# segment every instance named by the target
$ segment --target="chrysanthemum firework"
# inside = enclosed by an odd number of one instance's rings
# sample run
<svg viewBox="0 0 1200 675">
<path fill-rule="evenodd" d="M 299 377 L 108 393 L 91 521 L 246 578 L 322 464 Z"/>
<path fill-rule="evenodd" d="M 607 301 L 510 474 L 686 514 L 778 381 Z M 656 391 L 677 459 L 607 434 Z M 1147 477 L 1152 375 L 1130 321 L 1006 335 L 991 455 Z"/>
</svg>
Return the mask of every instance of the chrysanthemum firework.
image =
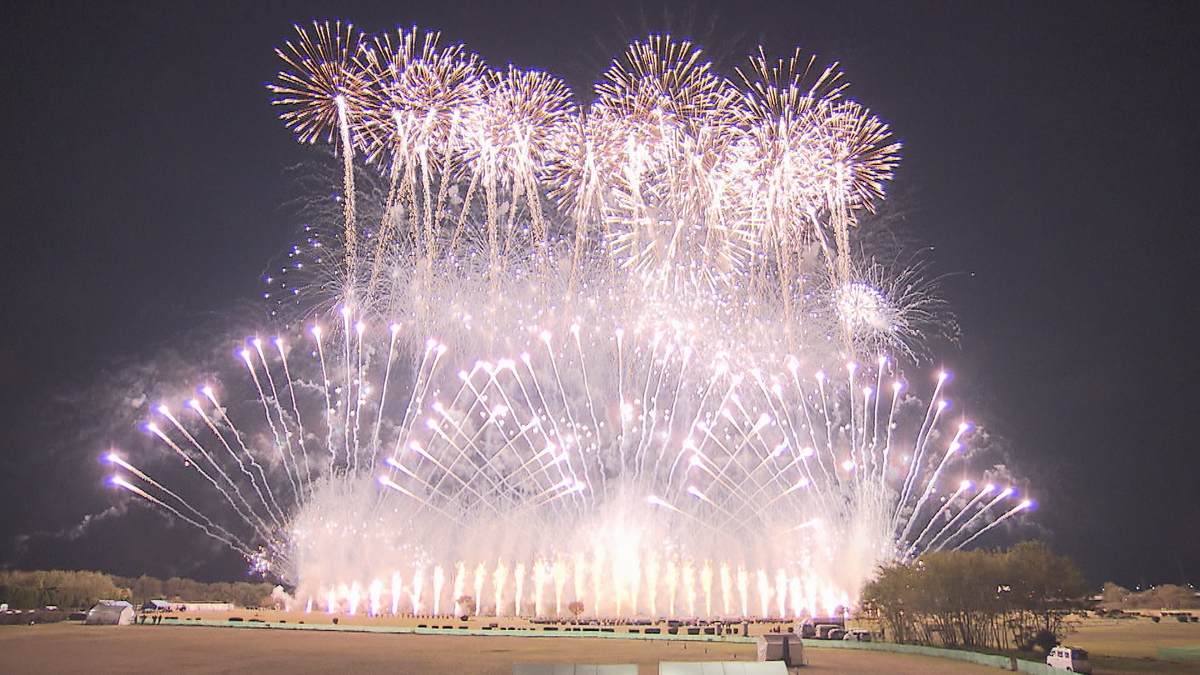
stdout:
<svg viewBox="0 0 1200 675">
<path fill-rule="evenodd" d="M 115 484 L 198 525 L 330 611 L 440 612 L 471 592 L 478 611 L 559 617 L 568 601 L 583 601 L 597 616 L 796 616 L 828 613 L 850 604 L 878 564 L 957 544 L 1029 507 L 995 486 L 963 482 L 972 428 L 945 397 L 948 374 L 909 396 L 898 362 L 879 351 L 916 355 L 943 308 L 919 266 L 893 269 L 851 249 L 851 227 L 882 197 L 899 155 L 886 124 L 849 98 L 836 67 L 813 72 L 811 59 L 769 62 L 760 50 L 738 85 L 713 71 L 699 47 L 664 34 L 637 41 L 604 73 L 592 104 L 580 109 L 561 80 L 540 71 L 490 70 L 476 54 L 416 28 L 371 40 L 348 36 L 349 27 L 320 24 L 280 53 L 290 68 L 272 88 L 300 140 L 340 139 L 346 190 L 354 192 L 354 146 L 380 170 L 368 212 L 346 211 L 342 235 L 315 236 L 296 256 L 311 255 L 329 286 L 305 339 L 251 340 L 240 356 L 259 421 L 246 427 L 215 387 L 181 407 L 157 407 L 149 431 L 217 488 L 240 525 L 227 528 L 119 456 L 111 461 L 133 475 Z"/>
</svg>

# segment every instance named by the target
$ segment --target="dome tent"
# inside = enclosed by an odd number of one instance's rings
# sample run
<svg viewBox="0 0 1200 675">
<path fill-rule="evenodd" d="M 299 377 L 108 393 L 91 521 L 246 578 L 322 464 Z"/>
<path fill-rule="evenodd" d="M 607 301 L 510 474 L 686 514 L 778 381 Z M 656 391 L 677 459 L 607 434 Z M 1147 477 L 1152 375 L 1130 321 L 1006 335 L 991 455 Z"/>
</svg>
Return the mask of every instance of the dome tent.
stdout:
<svg viewBox="0 0 1200 675">
<path fill-rule="evenodd" d="M 84 620 L 84 625 L 130 625 L 134 622 L 135 613 L 132 605 L 125 601 L 103 600 L 90 609 Z"/>
</svg>

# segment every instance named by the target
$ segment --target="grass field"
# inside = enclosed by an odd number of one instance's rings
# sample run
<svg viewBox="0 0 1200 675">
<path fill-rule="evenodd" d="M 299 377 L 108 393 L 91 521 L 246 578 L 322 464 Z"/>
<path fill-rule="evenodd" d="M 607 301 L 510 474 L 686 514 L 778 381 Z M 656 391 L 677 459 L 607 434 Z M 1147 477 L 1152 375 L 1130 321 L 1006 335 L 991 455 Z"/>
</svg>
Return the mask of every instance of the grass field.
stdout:
<svg viewBox="0 0 1200 675">
<path fill-rule="evenodd" d="M 1065 643 L 1088 650 L 1094 667 L 1098 673 L 1136 673 L 1148 675 L 1200 675 L 1200 661 L 1176 662 L 1159 659 L 1159 648 L 1200 647 L 1200 624 L 1192 623 L 1183 624 L 1169 619 L 1156 624 L 1148 618 L 1100 619 L 1093 618 L 1085 621 L 1077 632 L 1067 638 Z"/>
<path fill-rule="evenodd" d="M 1066 643 L 1086 649 L 1091 653 L 1128 658 L 1157 658 L 1159 647 L 1186 647 L 1200 645 L 1200 623 L 1180 623 L 1171 619 L 1156 623 L 1147 618 L 1132 618 L 1128 619 L 1087 619 L 1076 633 L 1067 638 Z"/>
<path fill-rule="evenodd" d="M 84 626 L 74 623 L 0 627 L 0 671 L 36 675 L 85 671 L 91 675 L 153 673 L 184 675 L 251 672 L 261 675 L 297 675 L 333 673 L 508 675 L 514 663 L 637 663 L 642 675 L 656 674 L 659 661 L 754 660 L 754 644 L 714 641 L 611 639 L 562 633 L 518 633 L 500 630 L 504 625 L 530 629 L 529 623 L 507 619 L 490 635 L 453 635 L 460 625 L 480 630 L 491 620 L 462 622 L 451 619 L 374 619 L 366 617 L 340 617 L 337 627 L 327 615 L 240 611 L 218 616 L 195 614 L 159 625 L 120 627 Z M 1200 646 L 1200 625 L 1164 621 L 1156 624 L 1147 619 L 1103 620 L 1089 619 L 1065 643 L 1090 650 L 1097 675 L 1200 675 L 1200 662 L 1174 662 L 1157 659 L 1159 647 Z M 805 652 L 809 672 L 833 675 L 872 673 L 949 675 L 998 672 L 992 668 L 962 662 L 919 656 L 820 648 L 820 642 L 809 642 Z M 420 624 L 453 628 L 446 634 L 410 634 L 355 632 L 365 628 L 415 627 Z M 191 619 L 225 620 L 233 616 L 260 621 L 243 628 L 203 627 Z M 286 630 L 263 627 L 268 621 L 330 630 Z M 614 627 L 619 634 L 630 627 Z"/>
<path fill-rule="evenodd" d="M 414 675 L 453 673 L 457 675 L 510 675 L 514 663 L 637 663 L 640 675 L 656 675 L 659 661 L 754 660 L 754 645 L 708 642 L 620 640 L 558 636 L 552 637 L 425 635 L 180 626 L 84 626 L 73 622 L 30 626 L 0 626 L 0 671 L 33 675 L 86 672 L 90 675 L 201 675 L 252 672 L 256 675 L 321 675 L 331 673 Z M 824 675 L 859 675 L 882 673 L 893 675 L 979 675 L 998 672 L 989 667 L 929 657 L 828 649 L 806 649 L 807 672 Z"/>
</svg>

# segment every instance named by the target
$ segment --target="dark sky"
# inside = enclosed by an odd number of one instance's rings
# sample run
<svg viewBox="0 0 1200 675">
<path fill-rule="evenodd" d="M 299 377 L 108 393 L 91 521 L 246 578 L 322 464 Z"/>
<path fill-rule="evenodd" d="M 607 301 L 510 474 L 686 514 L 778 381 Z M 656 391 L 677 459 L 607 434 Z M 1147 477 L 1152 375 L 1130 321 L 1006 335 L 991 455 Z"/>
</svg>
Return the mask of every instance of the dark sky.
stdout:
<svg viewBox="0 0 1200 675">
<path fill-rule="evenodd" d="M 292 36 L 292 23 L 339 17 L 370 33 L 415 23 L 466 43 L 490 63 L 551 70 L 584 92 L 603 64 L 644 28 L 668 28 L 747 51 L 760 41 L 779 54 L 799 44 L 825 62 L 840 60 L 852 84 L 850 94 L 889 122 L 906 147 L 895 189 L 911 208 L 905 220 L 936 249 L 937 266 L 965 337 L 942 361 L 956 371 L 973 416 L 1008 440 L 1017 472 L 1027 476 L 1040 503 L 1031 528 L 1078 561 L 1093 583 L 1200 583 L 1200 349 L 1196 271 L 1200 182 L 1200 11 L 1195 3 L 1083 2 L 760 2 L 671 4 L 667 22 L 661 2 L 544 2 L 148 2 L 18 3 L 0 15 L 3 74 L 0 204 L 0 267 L 5 291 L 0 363 L 0 564 L 28 567 L 97 567 L 124 574 L 237 575 L 228 555 L 189 551 L 198 535 L 141 510 L 92 521 L 89 531 L 70 529 L 116 503 L 95 460 L 110 440 L 82 433 L 103 403 L 78 399 L 118 358 L 131 362 L 237 303 L 254 301 L 267 262 L 294 242 L 298 223 L 284 203 L 296 193 L 286 168 L 309 157 L 278 120 L 263 86 L 280 67 L 272 49 Z"/>
</svg>

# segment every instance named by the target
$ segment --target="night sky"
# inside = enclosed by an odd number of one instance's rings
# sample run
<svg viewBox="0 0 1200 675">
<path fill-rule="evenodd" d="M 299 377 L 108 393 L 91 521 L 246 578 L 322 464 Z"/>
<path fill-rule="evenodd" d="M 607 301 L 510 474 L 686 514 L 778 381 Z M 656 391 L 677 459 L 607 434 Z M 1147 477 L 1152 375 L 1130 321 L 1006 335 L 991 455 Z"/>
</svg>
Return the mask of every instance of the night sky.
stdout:
<svg viewBox="0 0 1200 675">
<path fill-rule="evenodd" d="M 547 2 L 365 2 L 11 3 L 2 16 L 0 266 L 4 290 L 0 356 L 0 567 L 97 569 L 122 574 L 237 579 L 246 566 L 193 530 L 142 507 L 122 508 L 97 459 L 113 440 L 103 421 L 112 403 L 89 395 L 127 364 L 136 364 L 259 297 L 261 273 L 298 238 L 292 165 L 322 156 L 297 144 L 276 115 L 264 86 L 281 66 L 272 50 L 313 19 L 344 19 L 370 34 L 416 23 L 467 45 L 490 63 L 550 70 L 584 93 L 609 60 L 644 31 L 667 29 L 736 55 L 762 44 L 780 56 L 800 44 L 822 63 L 841 61 L 854 97 L 888 122 L 904 145 L 902 166 L 891 187 L 908 227 L 929 245 L 964 337 L 935 360 L 956 372 L 957 403 L 1009 445 L 1012 471 L 1026 477 L 1039 507 L 1025 527 L 1077 561 L 1094 584 L 1200 583 L 1200 303 L 1197 279 L 1200 201 L 1200 4 L 1158 2 L 896 3 L 788 2 L 689 3 Z"/>
</svg>

